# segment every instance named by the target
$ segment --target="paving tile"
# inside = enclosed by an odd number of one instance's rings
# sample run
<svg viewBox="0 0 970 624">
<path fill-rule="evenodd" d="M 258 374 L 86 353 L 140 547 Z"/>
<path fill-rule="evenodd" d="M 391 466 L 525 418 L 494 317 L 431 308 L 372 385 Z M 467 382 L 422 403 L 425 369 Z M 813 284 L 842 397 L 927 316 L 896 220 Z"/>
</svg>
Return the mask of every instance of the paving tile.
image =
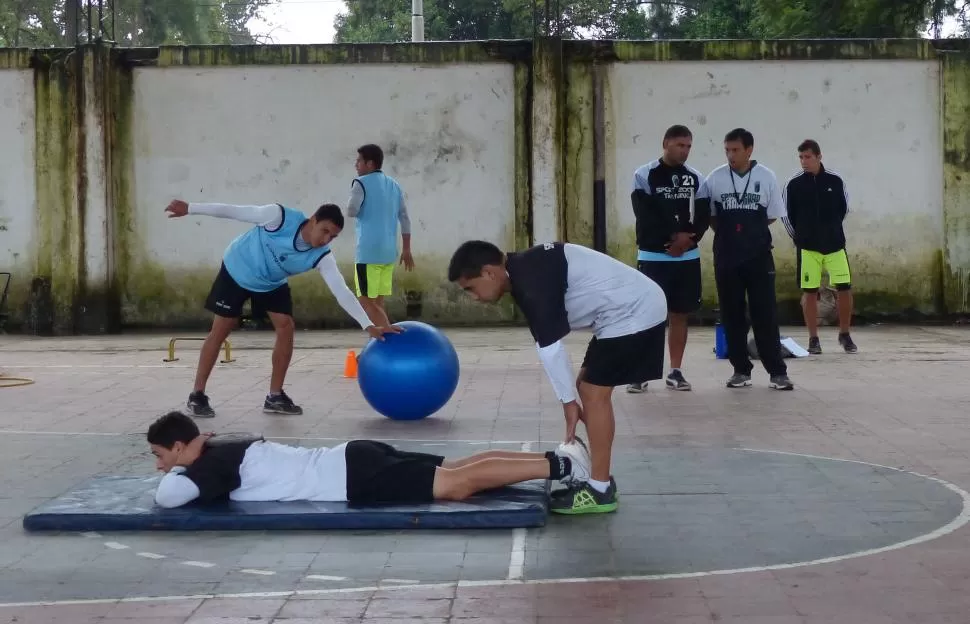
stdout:
<svg viewBox="0 0 970 624">
<path fill-rule="evenodd" d="M 969 534 L 964 530 L 899 550 L 805 567 L 763 571 L 767 565 L 831 558 L 899 543 L 935 530 L 961 513 L 962 499 L 955 491 L 919 476 L 861 463 L 829 461 L 823 457 L 869 462 L 935 476 L 970 490 L 970 445 L 963 369 L 970 337 L 965 328 L 870 327 L 855 330 L 861 352 L 852 357 L 837 353 L 790 361 L 796 392 L 772 393 L 760 368 L 750 391 L 730 392 L 722 387 L 730 366 L 711 357 L 711 328 L 692 328 L 686 361 L 693 393 L 668 393 L 654 383 L 644 395 L 613 394 L 617 429 L 614 472 L 622 495 L 617 515 L 550 519 L 544 528 L 525 531 L 524 584 L 507 582 L 514 531 L 213 532 L 206 534 L 28 535 L 19 527 L 22 514 L 94 474 L 148 474 L 153 468 L 143 438 L 147 423 L 165 409 L 180 408 L 194 373 L 195 346 L 186 346 L 180 362 L 159 369 L 166 338 L 132 335 L 54 340 L 0 335 L 5 371 L 21 370 L 39 383 L 3 394 L 18 401 L 0 417 L 0 505 L 0 623 L 62 622 L 236 622 L 415 622 L 489 624 L 611 622 L 689 624 L 714 621 L 753 624 L 961 622 L 970 608 Z M 563 434 L 563 419 L 524 329 L 447 330 L 461 357 L 462 378 L 452 402 L 431 419 L 401 424 L 372 414 L 353 381 L 340 378 L 343 354 L 361 344 L 359 332 L 300 332 L 287 389 L 307 410 L 299 419 L 271 419 L 261 413 L 273 335 L 243 331 L 233 338 L 238 362 L 218 366 L 209 385 L 219 429 L 252 430 L 309 445 L 333 445 L 333 437 L 390 439 L 403 446 L 468 454 L 503 441 L 502 448 L 553 449 Z M 64 606 L 10 607 L 3 603 L 154 596 L 200 596 L 191 600 Z M 574 333 L 565 340 L 575 363 L 582 355 L 586 337 Z M 426 588 L 376 587 L 404 579 L 443 584 Z M 755 571 L 669 579 L 669 575 L 740 569 Z M 929 385 L 911 393 L 914 366 Z M 186 567 L 184 560 L 212 561 L 212 568 Z M 804 342 L 804 328 L 786 328 L 784 332 Z M 247 574 L 245 568 L 270 569 L 270 577 Z M 756 452 L 743 449 L 782 451 L 812 456 Z M 621 576 L 622 581 L 581 581 Z M 494 584 L 455 586 L 456 581 Z M 833 328 L 823 328 L 827 345 Z M 31 429 L 44 434 L 9 433 Z"/>
</svg>

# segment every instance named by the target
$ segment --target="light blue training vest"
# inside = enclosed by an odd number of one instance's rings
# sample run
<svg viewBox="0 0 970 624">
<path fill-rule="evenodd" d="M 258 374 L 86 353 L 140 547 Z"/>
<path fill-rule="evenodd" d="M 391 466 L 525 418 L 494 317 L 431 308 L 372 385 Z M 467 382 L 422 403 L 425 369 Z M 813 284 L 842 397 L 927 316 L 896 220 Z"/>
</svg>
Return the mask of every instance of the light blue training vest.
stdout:
<svg viewBox="0 0 970 624">
<path fill-rule="evenodd" d="M 314 269 L 323 257 L 330 253 L 329 245 L 300 251 L 296 245 L 300 228 L 308 219 L 302 212 L 281 206 L 283 213 L 283 222 L 278 229 L 271 231 L 262 226 L 254 227 L 233 240 L 225 251 L 223 262 L 229 274 L 241 287 L 254 292 L 266 292 L 274 290 L 287 283 L 288 278 Z"/>
<path fill-rule="evenodd" d="M 380 170 L 355 178 L 364 188 L 364 200 L 357 216 L 356 233 L 356 264 L 389 264 L 396 262 L 398 251 L 397 242 L 398 222 L 403 196 L 399 184 Z"/>
</svg>

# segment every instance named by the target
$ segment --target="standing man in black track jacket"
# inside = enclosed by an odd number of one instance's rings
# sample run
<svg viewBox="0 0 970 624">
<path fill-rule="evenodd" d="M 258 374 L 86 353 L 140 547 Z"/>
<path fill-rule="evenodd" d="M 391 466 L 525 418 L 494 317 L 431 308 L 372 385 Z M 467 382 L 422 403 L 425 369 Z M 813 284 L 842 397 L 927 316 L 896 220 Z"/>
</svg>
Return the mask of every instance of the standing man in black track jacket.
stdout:
<svg viewBox="0 0 970 624">
<path fill-rule="evenodd" d="M 834 171 L 822 166 L 820 144 L 809 138 L 800 144 L 797 149 L 802 170 L 790 178 L 783 192 L 786 213 L 782 220 L 797 249 L 798 278 L 800 288 L 804 291 L 803 302 L 804 319 L 809 333 L 809 352 L 816 355 L 822 352 L 818 334 L 817 301 L 823 271 L 828 273 L 830 282 L 837 290 L 837 305 L 839 321 L 839 343 L 847 353 L 857 353 L 857 347 L 849 334 L 853 308 L 850 265 L 846 251 L 846 240 L 843 223 L 849 211 L 848 196 L 843 178 Z"/>
<path fill-rule="evenodd" d="M 636 220 L 636 235 L 638 250 L 637 265 L 639 270 L 661 286 L 668 301 L 668 346 L 672 368 L 666 379 L 667 388 L 688 392 L 691 388 L 681 369 L 688 333 L 688 315 L 699 310 L 702 292 L 700 251 L 698 245 L 708 227 L 710 219 L 710 202 L 702 184 L 703 180 L 699 171 L 686 164 L 692 144 L 692 133 L 685 125 L 674 125 L 667 130 L 663 138 L 663 156 L 635 170 L 631 199 Z M 646 383 L 633 383 L 627 387 L 627 392 L 638 393 L 646 389 Z"/>
</svg>

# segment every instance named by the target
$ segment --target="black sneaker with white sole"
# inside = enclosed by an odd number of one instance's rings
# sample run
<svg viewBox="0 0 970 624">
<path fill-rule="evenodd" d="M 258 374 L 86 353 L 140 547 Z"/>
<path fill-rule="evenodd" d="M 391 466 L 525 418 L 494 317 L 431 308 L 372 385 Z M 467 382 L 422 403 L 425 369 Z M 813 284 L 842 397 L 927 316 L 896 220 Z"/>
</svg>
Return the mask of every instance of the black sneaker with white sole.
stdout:
<svg viewBox="0 0 970 624">
<path fill-rule="evenodd" d="M 299 415 L 303 413 L 302 408 L 294 403 L 286 393 L 281 391 L 278 395 L 269 395 L 265 398 L 263 410 L 265 413 L 291 415 Z"/>
<path fill-rule="evenodd" d="M 726 383 L 727 388 L 739 388 L 751 386 L 751 378 L 750 374 L 735 373 Z"/>
<path fill-rule="evenodd" d="M 187 406 L 191 416 L 199 418 L 211 418 L 215 416 L 215 411 L 211 408 L 207 395 L 201 391 L 193 391 L 188 397 Z"/>
<path fill-rule="evenodd" d="M 770 377 L 770 382 L 769 384 L 772 389 L 787 391 L 788 390 L 793 390 L 794 384 L 787 375 L 774 375 Z"/>
<path fill-rule="evenodd" d="M 634 383 L 628 385 L 626 391 L 629 393 L 642 393 L 647 391 L 647 383 Z"/>
<path fill-rule="evenodd" d="M 690 391 L 692 387 L 690 383 L 685 378 L 680 370 L 673 370 L 667 377 L 665 381 L 668 388 L 673 390 L 684 391 Z"/>
</svg>

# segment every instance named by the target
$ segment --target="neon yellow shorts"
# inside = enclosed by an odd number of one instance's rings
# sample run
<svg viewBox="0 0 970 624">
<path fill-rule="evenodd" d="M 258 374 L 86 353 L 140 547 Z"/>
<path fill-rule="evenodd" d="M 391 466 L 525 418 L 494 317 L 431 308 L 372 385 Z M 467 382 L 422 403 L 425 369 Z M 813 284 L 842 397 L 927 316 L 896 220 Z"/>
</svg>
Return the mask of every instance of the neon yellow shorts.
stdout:
<svg viewBox="0 0 970 624">
<path fill-rule="evenodd" d="M 815 290 L 821 286 L 822 274 L 824 270 L 828 274 L 830 284 L 834 286 L 851 284 L 851 275 L 846 251 L 843 249 L 832 253 L 826 254 L 809 250 L 800 250 L 798 262 L 801 288 L 805 290 Z"/>
<path fill-rule="evenodd" d="M 393 273 L 395 266 L 392 262 L 388 264 L 356 264 L 355 271 L 355 284 L 358 298 L 362 296 L 372 299 L 382 296 L 388 296 L 392 294 Z"/>
</svg>

